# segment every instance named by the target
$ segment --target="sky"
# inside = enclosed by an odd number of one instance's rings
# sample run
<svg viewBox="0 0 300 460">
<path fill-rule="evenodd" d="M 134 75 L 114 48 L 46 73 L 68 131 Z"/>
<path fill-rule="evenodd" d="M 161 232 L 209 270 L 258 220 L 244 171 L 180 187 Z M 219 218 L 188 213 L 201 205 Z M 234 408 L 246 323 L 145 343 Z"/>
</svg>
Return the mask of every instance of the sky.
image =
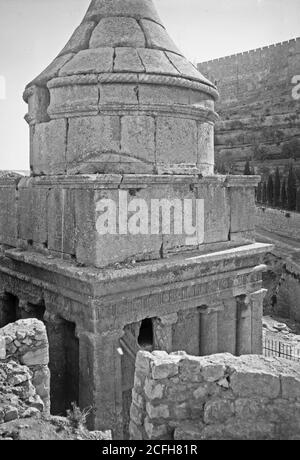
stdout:
<svg viewBox="0 0 300 460">
<path fill-rule="evenodd" d="M 0 0 L 0 169 L 12 169 L 25 170 L 29 169 L 29 137 L 28 126 L 23 118 L 27 110 L 26 105 L 22 100 L 22 94 L 25 86 L 47 66 L 64 46 L 74 30 L 80 23 L 91 0 Z M 178 46 L 193 63 L 200 62 L 276 43 L 300 36 L 300 0 L 153 0 L 168 31 Z"/>
</svg>

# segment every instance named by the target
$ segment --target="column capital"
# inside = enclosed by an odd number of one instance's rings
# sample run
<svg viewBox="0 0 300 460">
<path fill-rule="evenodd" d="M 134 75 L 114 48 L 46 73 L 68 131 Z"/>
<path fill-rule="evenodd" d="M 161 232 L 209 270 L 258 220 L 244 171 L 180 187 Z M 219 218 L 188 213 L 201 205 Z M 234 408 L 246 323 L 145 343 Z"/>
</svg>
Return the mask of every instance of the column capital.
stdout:
<svg viewBox="0 0 300 460">
<path fill-rule="evenodd" d="M 199 308 L 199 313 L 202 315 L 208 315 L 224 311 L 224 303 L 220 301 L 212 305 L 204 305 L 200 307 Z"/>
<path fill-rule="evenodd" d="M 62 324 L 66 321 L 64 319 L 55 313 L 51 313 L 46 310 L 44 314 L 44 321 L 50 323 L 60 325 L 58 324 Z"/>
<path fill-rule="evenodd" d="M 157 318 L 161 323 L 164 326 L 170 326 L 176 324 L 178 321 L 178 315 L 176 312 L 175 314 L 165 315 L 167 316 L 162 316 Z"/>
<path fill-rule="evenodd" d="M 249 293 L 248 296 L 249 297 L 251 301 L 257 301 L 255 300 L 262 301 L 264 299 L 268 291 L 267 289 L 261 289 L 255 292 Z"/>
</svg>

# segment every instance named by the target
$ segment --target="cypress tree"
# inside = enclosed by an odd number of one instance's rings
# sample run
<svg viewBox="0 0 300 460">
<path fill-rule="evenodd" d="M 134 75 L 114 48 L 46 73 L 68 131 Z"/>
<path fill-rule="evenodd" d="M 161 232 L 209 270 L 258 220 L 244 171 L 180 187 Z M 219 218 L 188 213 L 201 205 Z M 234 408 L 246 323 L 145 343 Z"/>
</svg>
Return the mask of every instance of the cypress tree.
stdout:
<svg viewBox="0 0 300 460">
<path fill-rule="evenodd" d="M 245 165 L 244 171 L 244 175 L 251 175 L 251 172 L 250 163 L 248 159 Z"/>
<path fill-rule="evenodd" d="M 258 203 L 262 203 L 262 184 L 261 182 L 258 184 L 256 196 L 256 200 Z"/>
<path fill-rule="evenodd" d="M 265 181 L 263 184 L 262 202 L 263 204 L 267 204 L 267 184 Z"/>
<path fill-rule="evenodd" d="M 284 179 L 282 183 L 281 190 L 281 207 L 284 209 L 286 209 L 287 205 L 287 201 L 286 184 L 286 180 Z"/>
<path fill-rule="evenodd" d="M 281 184 L 280 177 L 279 169 L 277 166 L 275 175 L 274 192 L 274 205 L 275 207 L 279 207 L 280 205 L 280 188 Z"/>
<path fill-rule="evenodd" d="M 297 195 L 296 206 L 296 211 L 299 212 L 300 212 L 300 186 L 297 191 Z"/>
<path fill-rule="evenodd" d="M 287 204 L 288 210 L 293 211 L 296 209 L 296 205 L 297 185 L 297 181 L 296 176 L 292 162 L 290 164 L 288 179 L 287 186 Z"/>
<path fill-rule="evenodd" d="M 272 175 L 270 175 L 268 179 L 267 190 L 267 201 L 269 205 L 269 206 L 273 206 L 274 196 L 274 185 Z"/>
</svg>

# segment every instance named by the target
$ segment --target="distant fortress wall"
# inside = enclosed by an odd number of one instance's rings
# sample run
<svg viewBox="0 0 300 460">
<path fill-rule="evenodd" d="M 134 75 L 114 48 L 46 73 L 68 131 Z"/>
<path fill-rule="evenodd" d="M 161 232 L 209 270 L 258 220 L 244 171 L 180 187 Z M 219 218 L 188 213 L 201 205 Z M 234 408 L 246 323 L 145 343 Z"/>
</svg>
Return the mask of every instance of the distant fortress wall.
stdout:
<svg viewBox="0 0 300 460">
<path fill-rule="evenodd" d="M 291 82 L 295 76 L 300 75 L 300 37 L 292 40 L 261 48 L 198 64 L 198 70 L 217 84 L 220 94 L 220 99 L 217 109 L 221 116 L 221 121 L 216 128 L 216 156 L 231 153 L 237 161 L 243 161 L 247 158 L 257 156 L 256 160 L 273 155 L 275 159 L 282 158 L 282 152 L 286 143 L 295 142 L 295 139 L 300 141 L 300 100 L 296 100 L 293 96 L 293 89 L 296 84 Z"/>
</svg>

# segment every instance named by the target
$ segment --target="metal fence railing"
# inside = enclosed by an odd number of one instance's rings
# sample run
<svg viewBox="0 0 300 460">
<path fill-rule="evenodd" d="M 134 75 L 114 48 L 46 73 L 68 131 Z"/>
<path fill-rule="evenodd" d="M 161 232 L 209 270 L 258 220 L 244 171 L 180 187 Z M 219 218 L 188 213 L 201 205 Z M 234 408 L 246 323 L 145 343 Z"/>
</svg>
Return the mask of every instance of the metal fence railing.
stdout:
<svg viewBox="0 0 300 460">
<path fill-rule="evenodd" d="M 273 339 L 264 338 L 263 345 L 263 352 L 264 356 L 269 357 L 279 357 L 298 362 L 300 363 L 300 348 L 293 345 L 289 345 L 280 341 L 277 341 Z"/>
</svg>

